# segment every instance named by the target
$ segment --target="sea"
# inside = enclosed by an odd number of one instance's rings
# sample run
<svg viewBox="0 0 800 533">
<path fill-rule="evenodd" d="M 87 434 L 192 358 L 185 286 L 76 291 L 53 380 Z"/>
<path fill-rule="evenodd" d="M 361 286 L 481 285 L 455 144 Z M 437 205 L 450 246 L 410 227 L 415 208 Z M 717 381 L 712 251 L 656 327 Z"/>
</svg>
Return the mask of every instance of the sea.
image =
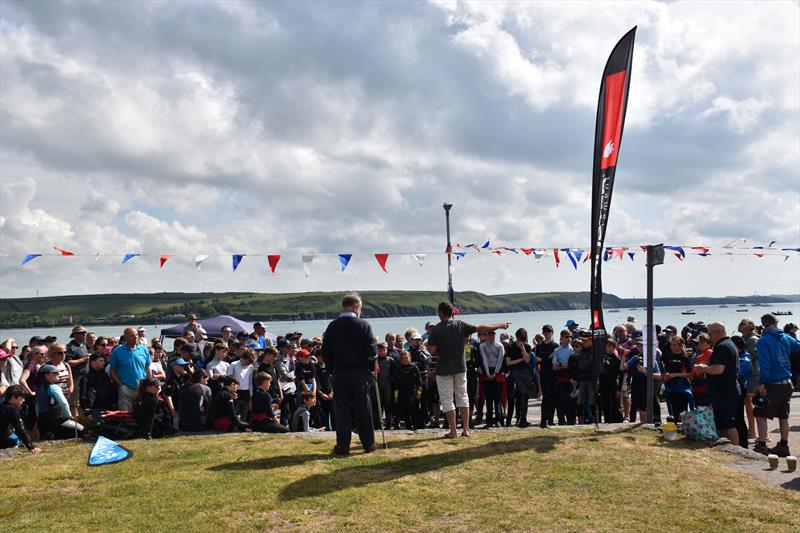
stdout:
<svg viewBox="0 0 800 533">
<path fill-rule="evenodd" d="M 800 302 L 774 304 L 764 303 L 747 306 L 728 305 L 680 306 L 664 306 L 654 308 L 655 323 L 662 326 L 673 325 L 679 330 L 689 322 L 702 321 L 707 324 L 713 321 L 720 321 L 727 325 L 729 333 L 733 333 L 742 317 L 748 317 L 758 322 L 759 317 L 768 312 L 791 312 L 791 315 L 778 316 L 780 327 L 789 322 L 800 323 Z M 546 324 L 552 325 L 556 333 L 565 326 L 567 320 L 573 319 L 583 326 L 589 327 L 589 309 L 491 314 L 463 314 L 460 319 L 475 324 L 489 324 L 508 321 L 512 332 L 524 327 L 531 335 L 541 332 L 541 327 Z M 392 317 L 368 319 L 376 335 L 381 339 L 389 332 L 401 333 L 412 327 L 422 332 L 426 323 L 439 321 L 434 315 L 414 317 Z M 323 334 L 329 320 L 298 320 L 294 321 L 265 321 L 268 331 L 276 335 L 282 335 L 288 332 L 301 332 L 305 338 Z M 55 335 L 60 342 L 68 342 L 71 326 L 48 328 L 16 329 L 0 329 L 0 341 L 13 337 L 20 344 L 26 343 L 34 335 Z M 629 317 L 633 317 L 638 327 L 642 328 L 646 322 L 646 310 L 642 308 L 604 309 L 604 316 L 607 329 L 627 321 Z M 95 326 L 87 325 L 87 329 L 101 336 L 120 336 L 126 327 L 146 327 L 148 337 L 159 337 L 161 329 L 165 329 L 176 324 L 146 324 L 132 323 L 127 326 Z M 165 339 L 165 348 L 171 349 L 171 340 Z"/>
</svg>

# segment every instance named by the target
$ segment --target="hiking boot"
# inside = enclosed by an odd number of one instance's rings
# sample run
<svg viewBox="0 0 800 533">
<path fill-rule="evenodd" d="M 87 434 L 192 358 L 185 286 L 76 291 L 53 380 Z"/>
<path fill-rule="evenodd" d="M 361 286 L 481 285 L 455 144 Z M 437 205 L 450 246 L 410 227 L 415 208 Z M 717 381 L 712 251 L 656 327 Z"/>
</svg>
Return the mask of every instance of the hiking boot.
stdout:
<svg viewBox="0 0 800 533">
<path fill-rule="evenodd" d="M 765 455 L 766 455 L 770 454 L 771 450 L 767 447 L 765 443 L 760 442 L 756 442 L 755 446 L 753 447 L 753 451 L 760 454 Z"/>
<path fill-rule="evenodd" d="M 377 450 L 377 445 L 375 444 L 372 445 L 364 449 L 364 453 L 367 454 L 374 452 Z"/>
<path fill-rule="evenodd" d="M 778 456 L 779 457 L 784 458 L 791 455 L 789 449 L 788 444 L 781 444 L 780 442 L 775 446 L 768 449 L 769 452 Z"/>
<path fill-rule="evenodd" d="M 483 420 L 483 413 L 479 412 L 476 415 L 474 422 L 475 425 L 480 425 Z"/>
</svg>

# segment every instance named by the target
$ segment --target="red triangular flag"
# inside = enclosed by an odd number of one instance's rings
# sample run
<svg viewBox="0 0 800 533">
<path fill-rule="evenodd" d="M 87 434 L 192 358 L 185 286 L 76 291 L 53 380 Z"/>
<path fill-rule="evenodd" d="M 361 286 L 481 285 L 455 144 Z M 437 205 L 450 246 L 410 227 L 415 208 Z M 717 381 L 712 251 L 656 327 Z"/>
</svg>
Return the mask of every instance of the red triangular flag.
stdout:
<svg viewBox="0 0 800 533">
<path fill-rule="evenodd" d="M 559 250 L 558 248 L 554 248 L 554 257 L 557 269 L 559 267 L 560 261 Z"/>
<path fill-rule="evenodd" d="M 531 248 L 520 248 L 521 252 L 522 250 L 524 254 L 525 252 L 525 255 L 529 255 L 532 253 L 533 249 Z"/>
<path fill-rule="evenodd" d="M 58 247 L 54 246 L 53 248 L 57 251 L 63 256 L 73 256 L 76 255 L 72 252 L 67 251 Z"/>
<path fill-rule="evenodd" d="M 384 272 L 388 273 L 386 266 L 389 254 L 385 253 L 380 253 L 382 254 L 374 254 L 377 261 Z"/>
<path fill-rule="evenodd" d="M 268 255 L 268 261 L 271 272 L 274 274 L 278 263 L 281 257 L 280 255 Z"/>
<path fill-rule="evenodd" d="M 170 257 L 169 255 L 161 255 L 159 258 L 160 268 L 163 268 L 165 263 L 167 262 Z"/>
</svg>

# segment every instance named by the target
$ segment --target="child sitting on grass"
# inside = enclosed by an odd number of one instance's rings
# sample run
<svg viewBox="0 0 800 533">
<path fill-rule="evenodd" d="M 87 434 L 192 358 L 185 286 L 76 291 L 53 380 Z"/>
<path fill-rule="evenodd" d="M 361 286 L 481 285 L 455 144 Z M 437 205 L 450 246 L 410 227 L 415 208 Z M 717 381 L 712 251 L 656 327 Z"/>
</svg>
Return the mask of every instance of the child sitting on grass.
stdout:
<svg viewBox="0 0 800 533">
<path fill-rule="evenodd" d="M 292 418 L 291 429 L 294 432 L 299 432 L 320 431 L 310 426 L 311 416 L 311 409 L 316 405 L 316 395 L 310 392 L 304 392 L 301 396 L 302 403 L 295 411 Z"/>
<path fill-rule="evenodd" d="M 289 431 L 287 427 L 280 424 L 279 417 L 275 415 L 273 407 L 273 398 L 269 391 L 271 387 L 273 379 L 271 375 L 265 372 L 259 372 L 255 378 L 255 382 L 256 388 L 253 395 L 252 401 L 251 424 L 254 431 L 272 433 L 285 433 Z"/>
<path fill-rule="evenodd" d="M 238 380 L 232 375 L 227 375 L 221 378 L 223 389 L 213 398 L 211 410 L 212 426 L 215 430 L 224 432 L 237 431 L 244 431 L 248 432 L 252 431 L 247 423 L 242 422 L 237 415 L 234 407 L 238 397 L 237 393 L 239 384 Z"/>
</svg>

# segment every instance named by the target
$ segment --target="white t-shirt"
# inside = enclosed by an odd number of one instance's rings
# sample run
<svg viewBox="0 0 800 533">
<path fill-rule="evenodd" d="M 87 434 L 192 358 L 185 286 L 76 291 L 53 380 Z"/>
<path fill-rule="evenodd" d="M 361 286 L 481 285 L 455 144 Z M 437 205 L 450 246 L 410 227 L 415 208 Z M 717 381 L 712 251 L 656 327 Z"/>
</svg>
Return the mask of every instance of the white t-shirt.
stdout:
<svg viewBox="0 0 800 533">
<path fill-rule="evenodd" d="M 253 373 L 255 369 L 255 365 L 251 364 L 247 366 L 244 366 L 241 361 L 237 361 L 229 365 L 227 374 L 235 377 L 239 382 L 238 390 L 250 390 L 252 381 Z"/>
<path fill-rule="evenodd" d="M 150 369 L 151 377 L 154 377 L 158 374 L 163 374 L 164 372 L 162 365 L 160 361 L 151 361 L 150 365 Z"/>
<path fill-rule="evenodd" d="M 216 359 L 209 362 L 206 367 L 206 370 L 210 378 L 218 378 L 227 375 L 230 365 L 231 364 L 223 360 L 216 360 Z"/>
</svg>

